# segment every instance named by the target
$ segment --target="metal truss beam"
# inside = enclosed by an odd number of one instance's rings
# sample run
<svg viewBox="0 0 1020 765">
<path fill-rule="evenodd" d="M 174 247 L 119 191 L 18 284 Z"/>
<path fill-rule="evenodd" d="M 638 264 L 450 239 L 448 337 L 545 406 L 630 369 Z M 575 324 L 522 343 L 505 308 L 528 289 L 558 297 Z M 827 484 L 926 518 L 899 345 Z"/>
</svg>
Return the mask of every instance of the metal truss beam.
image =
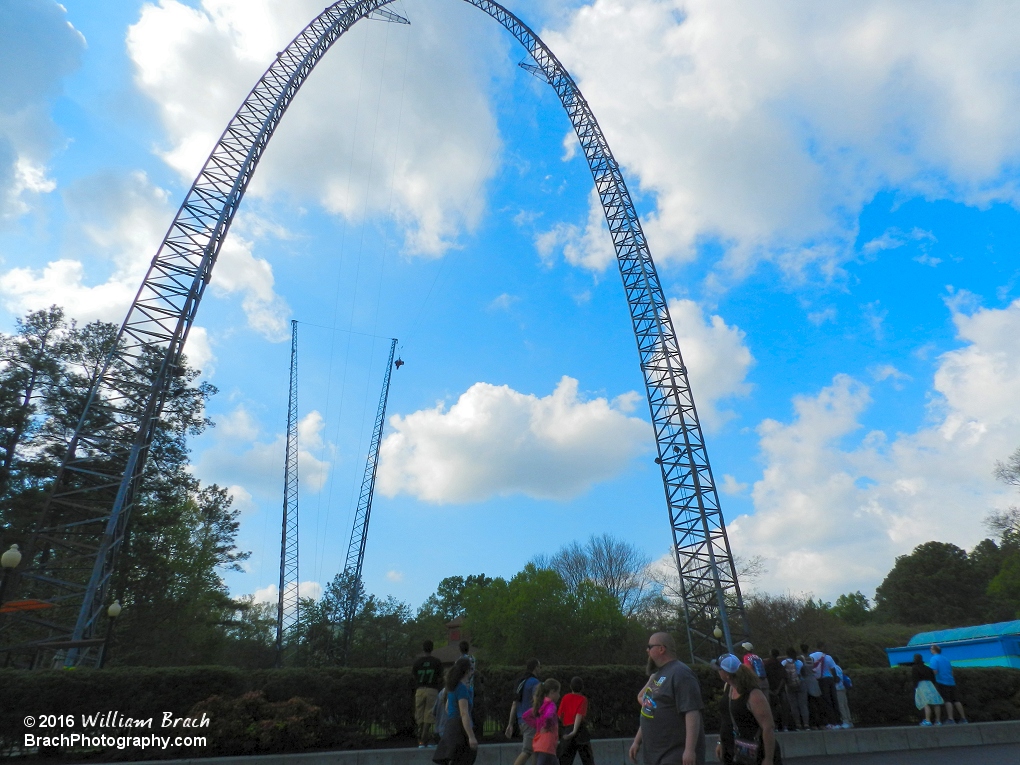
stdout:
<svg viewBox="0 0 1020 765">
<path fill-rule="evenodd" d="M 297 356 L 298 322 L 292 319 L 292 334 L 290 356 L 290 367 L 284 481 L 279 584 L 277 611 L 276 644 L 276 665 L 283 666 L 284 642 L 286 634 L 294 632 L 299 623 L 299 456 L 298 429 L 298 375 Z"/>
<path fill-rule="evenodd" d="M 364 472 L 362 484 L 348 549 L 343 580 L 350 590 L 344 602 L 342 658 L 346 664 L 351 642 L 354 620 L 361 590 L 362 574 L 378 465 L 379 451 L 383 429 L 396 347 L 398 340 L 392 339 Z"/>
<path fill-rule="evenodd" d="M 742 599 L 717 493 L 687 373 L 668 308 L 640 221 L 618 164 L 591 109 L 570 75 L 543 41 L 515 15 L 493 0 L 465 0 L 494 18 L 524 46 L 535 63 L 520 66 L 551 85 L 558 96 L 574 128 L 591 171 L 612 238 L 635 333 L 657 447 L 673 539 L 673 548 L 679 571 L 689 647 L 693 658 L 706 660 L 719 653 L 723 645 L 729 650 L 747 634 Z M 718 624 L 724 633 L 721 642 L 710 637 Z"/>
<path fill-rule="evenodd" d="M 182 352 L 226 235 L 258 163 L 289 105 L 313 69 L 334 43 L 359 20 L 382 8 L 393 0 L 345 0 L 327 6 L 273 61 L 230 121 L 188 193 L 153 260 L 118 335 L 116 346 L 98 375 L 49 496 L 29 540 L 13 584 L 21 596 L 53 601 L 62 598 L 63 630 L 47 630 L 26 641 L 27 625 L 15 616 L 8 616 L 0 627 L 0 644 L 42 644 L 55 641 L 78 641 L 95 636 L 119 550 L 122 546 L 148 454 L 170 385 L 179 368 Z M 67 665 L 95 664 L 97 653 L 72 649 L 50 661 Z"/>
<path fill-rule="evenodd" d="M 163 404 L 222 243 L 262 154 L 297 91 L 334 42 L 357 21 L 380 10 L 392 0 L 345 0 L 328 6 L 281 52 L 234 115 L 188 194 L 156 256 L 121 329 L 117 345 L 97 379 L 23 563 L 18 580 L 44 600 L 66 596 L 65 613 L 76 603 L 81 606 L 65 633 L 53 632 L 40 640 L 83 640 L 93 636 Z M 588 161 L 614 244 L 637 343 L 664 484 L 692 656 L 703 660 L 718 652 L 719 644 L 707 637 L 718 623 L 724 632 L 723 644 L 730 648 L 746 632 L 740 590 L 696 408 L 663 291 L 638 217 L 618 164 L 586 100 L 569 74 L 539 37 L 515 15 L 493 0 L 465 0 L 498 21 L 522 44 L 535 62 L 525 68 L 551 84 L 567 113 Z M 65 664 L 88 663 L 74 648 L 64 657 Z"/>
</svg>

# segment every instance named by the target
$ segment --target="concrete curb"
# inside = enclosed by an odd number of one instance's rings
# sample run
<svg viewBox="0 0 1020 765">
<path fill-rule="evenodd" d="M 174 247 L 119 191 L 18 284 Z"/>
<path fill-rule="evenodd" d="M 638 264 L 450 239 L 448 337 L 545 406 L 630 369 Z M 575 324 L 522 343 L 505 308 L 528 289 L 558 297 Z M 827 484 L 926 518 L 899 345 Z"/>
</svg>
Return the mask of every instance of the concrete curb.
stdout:
<svg viewBox="0 0 1020 765">
<path fill-rule="evenodd" d="M 794 760 L 802 757 L 835 756 L 863 753 L 950 748 L 1014 743 L 1020 745 L 1020 720 L 1013 721 L 922 727 L 861 728 L 777 734 L 785 760 Z M 160 765 L 430 765 L 433 749 L 402 748 L 396 749 L 352 750 L 272 755 L 180 759 L 160 761 Z M 592 741 L 596 764 L 601 765 L 628 765 L 627 754 L 632 738 L 620 739 L 598 739 Z M 520 743 L 482 745 L 475 765 L 511 765 L 520 751 Z M 714 749 L 719 736 L 710 734 L 707 738 L 707 762 L 715 763 Z M 152 765 L 148 763 L 121 763 L 117 765 Z"/>
</svg>

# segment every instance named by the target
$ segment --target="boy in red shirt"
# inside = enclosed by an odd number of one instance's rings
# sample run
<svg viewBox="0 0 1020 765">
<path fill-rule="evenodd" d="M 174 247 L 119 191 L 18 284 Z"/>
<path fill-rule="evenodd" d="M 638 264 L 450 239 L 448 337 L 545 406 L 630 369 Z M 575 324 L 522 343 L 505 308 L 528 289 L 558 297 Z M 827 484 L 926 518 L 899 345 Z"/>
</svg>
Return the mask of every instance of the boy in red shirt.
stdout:
<svg viewBox="0 0 1020 765">
<path fill-rule="evenodd" d="M 585 722 L 588 712 L 588 699 L 582 694 L 584 681 L 579 677 L 573 677 L 570 682 L 571 692 L 563 696 L 559 704 L 558 713 L 562 726 L 562 730 L 567 731 L 561 738 L 560 765 L 572 765 L 576 754 L 580 754 L 582 765 L 594 765 L 593 751 L 590 742 L 590 733 Z"/>
</svg>

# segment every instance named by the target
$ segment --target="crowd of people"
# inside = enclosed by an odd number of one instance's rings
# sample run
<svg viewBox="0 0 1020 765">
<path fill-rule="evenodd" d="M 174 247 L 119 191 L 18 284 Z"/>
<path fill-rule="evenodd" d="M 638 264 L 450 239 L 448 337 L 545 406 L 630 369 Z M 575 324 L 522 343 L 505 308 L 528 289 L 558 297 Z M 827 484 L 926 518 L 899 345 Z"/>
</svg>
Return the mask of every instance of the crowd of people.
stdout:
<svg viewBox="0 0 1020 765">
<path fill-rule="evenodd" d="M 852 680 L 839 665 L 839 659 L 829 654 L 821 641 L 813 652 L 807 644 L 801 644 L 799 652 L 790 646 L 782 656 L 778 649 L 773 649 L 769 658 L 763 660 L 753 652 L 753 644 L 746 642 L 741 645 L 742 661 L 754 674 L 763 693 L 766 697 L 777 725 L 782 731 L 797 731 L 853 727 L 846 691 L 852 687 Z"/>
<path fill-rule="evenodd" d="M 715 756 L 726 765 L 781 765 L 782 757 L 776 732 L 853 727 L 846 692 L 853 682 L 820 641 L 812 652 L 806 643 L 783 654 L 774 649 L 766 660 L 755 654 L 753 644 L 744 642 L 736 654 L 725 654 L 712 662 L 724 686 L 719 705 L 720 737 Z M 674 638 L 666 632 L 653 633 L 646 647 L 648 679 L 637 695 L 640 726 L 628 752 L 631 762 L 647 765 L 700 765 L 706 761 L 702 690 L 696 673 L 678 658 Z M 583 765 L 594 765 L 588 719 L 588 703 L 581 678 L 572 677 L 567 694 L 556 679 L 539 680 L 540 661 L 531 659 L 515 687 L 505 734 L 510 739 L 519 731 L 523 745 L 513 765 L 526 765 L 532 757 L 535 765 L 572 765 L 578 755 Z M 426 640 L 423 654 L 412 667 L 419 686 L 414 699 L 420 747 L 430 747 L 433 728 L 439 737 L 432 760 L 439 765 L 474 765 L 478 745 L 474 707 L 474 660 L 465 641 L 460 645 L 461 655 L 443 678 L 441 662 L 431 655 L 432 643 Z M 945 706 L 947 722 L 967 722 L 961 702 L 957 701 L 951 663 L 933 645 L 928 666 L 916 654 L 913 669 L 916 706 L 926 712 L 922 725 L 941 724 L 941 708 Z"/>
</svg>

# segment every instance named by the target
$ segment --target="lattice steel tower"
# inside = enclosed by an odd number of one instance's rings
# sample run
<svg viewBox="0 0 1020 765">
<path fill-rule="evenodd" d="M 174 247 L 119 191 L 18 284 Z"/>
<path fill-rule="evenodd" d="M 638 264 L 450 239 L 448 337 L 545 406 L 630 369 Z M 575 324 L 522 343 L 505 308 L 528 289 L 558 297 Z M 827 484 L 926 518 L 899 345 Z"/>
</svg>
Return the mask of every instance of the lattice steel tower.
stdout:
<svg viewBox="0 0 1020 765">
<path fill-rule="evenodd" d="M 379 451 L 384 424 L 392 371 L 402 365 L 402 361 L 394 361 L 397 342 L 396 338 L 392 339 L 368 453 L 356 512 L 352 528 L 344 571 L 343 581 L 348 588 L 342 615 L 342 653 L 343 663 L 347 661 L 362 582 L 362 572 L 378 465 Z"/>
<path fill-rule="evenodd" d="M 279 586 L 277 610 L 276 643 L 276 665 L 282 667 L 285 635 L 293 632 L 299 621 L 299 454 L 298 431 L 298 366 L 297 357 L 298 321 L 292 320 L 292 334 L 290 354 L 290 366 L 282 521 Z"/>
<path fill-rule="evenodd" d="M 12 583 L 22 595 L 65 606 L 53 612 L 78 614 L 75 619 L 21 620 L 19 630 L 10 630 L 11 616 L 4 622 L 5 635 L 21 634 L 19 647 L 69 647 L 65 664 L 79 663 L 96 627 L 157 423 L 186 340 L 225 237 L 262 154 L 302 83 L 336 40 L 362 18 L 374 16 L 406 24 L 406 19 L 384 8 L 392 0 L 345 0 L 327 6 L 274 60 L 229 123 L 187 195 L 155 257 L 121 329 L 118 344 L 98 376 L 55 483 Z M 639 220 L 619 166 L 589 106 L 572 78 L 545 44 L 519 18 L 494 0 L 465 0 L 498 21 L 523 45 L 534 61 L 525 67 L 552 86 L 572 123 L 592 173 L 612 237 L 632 321 L 656 439 L 682 593 L 691 654 L 704 660 L 719 652 L 720 644 L 709 636 L 717 623 L 723 631 L 722 645 L 732 647 L 746 631 L 741 595 L 702 432 L 666 300 Z"/>
</svg>

